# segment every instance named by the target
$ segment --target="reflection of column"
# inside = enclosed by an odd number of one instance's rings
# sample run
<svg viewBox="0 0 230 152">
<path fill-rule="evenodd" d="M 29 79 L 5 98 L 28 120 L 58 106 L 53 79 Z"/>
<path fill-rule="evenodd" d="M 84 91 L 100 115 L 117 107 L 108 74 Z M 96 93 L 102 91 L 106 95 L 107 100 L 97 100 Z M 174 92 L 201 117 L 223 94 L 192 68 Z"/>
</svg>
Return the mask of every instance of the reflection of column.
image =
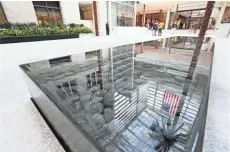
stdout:
<svg viewBox="0 0 230 152">
<path fill-rule="evenodd" d="M 175 20 L 177 20 L 179 16 L 178 12 L 179 4 L 177 4 L 177 6 L 175 16 Z"/>
<path fill-rule="evenodd" d="M 162 47 L 164 50 L 166 42 L 166 38 L 164 38 L 163 41 Z"/>
<path fill-rule="evenodd" d="M 170 23 L 169 24 L 170 14 L 170 9 L 168 9 L 166 18 L 165 29 L 168 29 L 168 27 Z"/>
<path fill-rule="evenodd" d="M 101 79 L 100 85 L 100 89 L 103 89 L 103 85 L 101 84 L 103 84 L 102 73 L 102 68 L 101 68 L 103 63 L 102 52 L 102 50 L 98 50 L 97 53 L 98 62 L 99 76 Z"/>
<path fill-rule="evenodd" d="M 216 31 L 219 26 L 222 20 L 227 4 L 227 0 L 226 2 L 223 2 L 221 9 L 219 13 L 217 21 L 216 22 L 215 29 Z"/>
<path fill-rule="evenodd" d="M 143 53 L 143 41 L 141 44 L 141 53 Z"/>
<path fill-rule="evenodd" d="M 145 26 L 145 21 L 146 23 L 145 17 L 146 19 L 145 14 L 145 7 L 146 7 L 144 3 L 143 13 L 142 20 L 142 26 Z"/>
</svg>

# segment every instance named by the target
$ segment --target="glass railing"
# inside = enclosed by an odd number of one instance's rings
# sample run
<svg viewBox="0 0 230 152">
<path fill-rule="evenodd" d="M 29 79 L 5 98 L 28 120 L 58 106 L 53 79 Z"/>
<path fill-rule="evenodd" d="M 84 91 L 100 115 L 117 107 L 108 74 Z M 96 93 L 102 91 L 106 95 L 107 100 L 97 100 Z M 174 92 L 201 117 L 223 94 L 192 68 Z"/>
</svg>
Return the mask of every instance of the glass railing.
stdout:
<svg viewBox="0 0 230 152">
<path fill-rule="evenodd" d="M 180 56 L 171 56 L 166 52 L 160 50 L 154 52 L 147 49 L 140 53 L 135 53 L 135 43 L 127 46 L 112 48 L 105 50 L 98 51 L 94 58 L 86 58 L 82 59 L 83 54 L 70 55 L 71 62 L 65 62 L 61 64 L 50 66 L 49 61 L 50 60 L 26 64 L 21 66 L 25 72 L 44 92 L 60 110 L 64 114 L 72 121 L 76 128 L 80 128 L 89 141 L 97 148 L 101 151 L 110 152 L 153 152 L 157 151 L 174 152 L 199 152 L 202 148 L 202 135 L 204 131 L 204 124 L 206 117 L 207 101 L 210 77 L 212 54 L 211 52 L 209 58 L 199 58 L 199 60 L 211 60 L 208 64 L 202 62 L 198 62 L 191 79 L 186 79 L 189 72 L 191 58 L 184 58 Z"/>
</svg>

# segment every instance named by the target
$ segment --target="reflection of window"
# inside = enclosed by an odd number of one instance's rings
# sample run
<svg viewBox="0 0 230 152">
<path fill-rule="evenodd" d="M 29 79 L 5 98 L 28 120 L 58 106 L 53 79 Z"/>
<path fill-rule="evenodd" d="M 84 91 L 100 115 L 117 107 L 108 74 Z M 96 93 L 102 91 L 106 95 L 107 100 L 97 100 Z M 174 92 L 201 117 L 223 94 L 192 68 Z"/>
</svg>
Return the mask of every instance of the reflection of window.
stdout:
<svg viewBox="0 0 230 152">
<path fill-rule="evenodd" d="M 64 56 L 66 57 L 62 57 L 51 59 L 49 60 L 51 67 L 54 66 L 60 65 L 60 64 L 68 62 L 72 62 L 70 56 Z"/>
<path fill-rule="evenodd" d="M 134 2 L 132 1 L 128 2 L 130 1 L 121 1 L 117 2 L 111 2 L 111 13 L 112 23 L 112 27 L 119 26 L 134 26 L 134 21 L 135 17 L 134 10 Z"/>
<path fill-rule="evenodd" d="M 92 6 L 92 2 L 82 1 L 79 2 L 79 6 L 80 16 L 81 20 L 93 20 L 93 15 Z"/>
<path fill-rule="evenodd" d="M 62 19 L 59 3 L 58 1 L 33 1 L 33 3 L 35 10 L 39 25 L 40 24 L 46 24 L 61 23 L 63 22 Z"/>
<path fill-rule="evenodd" d="M 62 99 L 67 99 L 65 98 L 70 97 L 78 95 L 76 88 L 77 84 L 76 80 L 72 80 L 67 82 L 61 83 L 56 85 L 57 89 L 57 93 L 60 97 Z"/>
<path fill-rule="evenodd" d="M 85 53 L 86 59 L 97 57 L 97 51 L 90 51 L 92 52 L 87 52 Z"/>
<path fill-rule="evenodd" d="M 86 75 L 87 81 L 87 88 L 89 89 L 95 86 L 100 83 L 101 83 L 100 72 L 98 71 L 96 72 L 94 72 L 91 74 Z"/>
<path fill-rule="evenodd" d="M 1 3 L 0 4 L 0 24 L 2 22 L 6 22 L 7 20 L 4 13 Z"/>
</svg>

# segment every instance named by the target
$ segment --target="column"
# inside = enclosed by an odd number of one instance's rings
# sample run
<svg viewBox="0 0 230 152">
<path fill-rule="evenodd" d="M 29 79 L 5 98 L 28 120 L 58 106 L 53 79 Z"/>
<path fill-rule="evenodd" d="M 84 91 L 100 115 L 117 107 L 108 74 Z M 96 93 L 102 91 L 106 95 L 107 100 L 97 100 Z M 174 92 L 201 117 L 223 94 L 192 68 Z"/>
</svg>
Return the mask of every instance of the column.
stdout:
<svg viewBox="0 0 230 152">
<path fill-rule="evenodd" d="M 142 26 L 145 26 L 146 19 L 145 14 L 145 7 L 146 9 L 145 3 L 143 9 L 143 13 L 142 20 L 143 18 Z"/>
<path fill-rule="evenodd" d="M 98 10 L 97 12 L 98 8 L 97 10 L 98 6 L 97 2 L 98 3 L 97 1 L 93 1 L 93 16 L 95 28 L 95 32 L 96 36 L 99 36 L 99 31 L 98 18 Z"/>
<path fill-rule="evenodd" d="M 170 23 L 169 24 L 170 16 L 170 9 L 168 9 L 166 18 L 165 29 L 168 29 L 168 27 Z"/>
<path fill-rule="evenodd" d="M 14 23 L 29 23 L 31 22 L 38 23 L 37 20 L 36 14 L 34 8 L 32 1 L 1 1 L 1 4 L 3 8 L 5 15 L 8 21 Z"/>
<path fill-rule="evenodd" d="M 96 1 L 97 3 L 97 15 L 98 23 L 99 35 L 106 35 L 106 31 L 107 15 L 108 15 L 107 12 L 107 5 L 106 3 L 108 2 L 104 1 Z"/>
<path fill-rule="evenodd" d="M 160 10 L 159 13 L 159 22 L 163 21 L 162 20 L 162 10 Z"/>
<path fill-rule="evenodd" d="M 219 26 L 222 20 L 227 4 L 227 0 L 226 2 L 223 2 L 221 9 L 219 13 L 217 21 L 216 22 L 215 29 L 216 31 Z"/>
<path fill-rule="evenodd" d="M 134 13 L 133 26 L 136 26 L 136 12 L 137 8 L 136 10 L 137 6 L 137 2 L 135 0 L 134 2 Z"/>
<path fill-rule="evenodd" d="M 223 2 L 221 9 L 219 13 L 218 18 L 216 22 L 215 29 L 215 33 L 217 33 L 217 31 L 220 25 L 225 11 L 227 4 L 227 2 Z M 212 38 L 209 43 L 209 45 L 207 51 L 208 52 L 210 52 L 215 41 L 215 38 Z"/>
</svg>

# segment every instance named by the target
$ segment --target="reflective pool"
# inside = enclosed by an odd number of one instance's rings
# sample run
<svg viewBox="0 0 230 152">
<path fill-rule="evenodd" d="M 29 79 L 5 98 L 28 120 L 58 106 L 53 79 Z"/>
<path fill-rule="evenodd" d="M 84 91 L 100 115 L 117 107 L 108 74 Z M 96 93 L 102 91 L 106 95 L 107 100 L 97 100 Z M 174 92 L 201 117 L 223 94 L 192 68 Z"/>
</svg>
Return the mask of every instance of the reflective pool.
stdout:
<svg viewBox="0 0 230 152">
<path fill-rule="evenodd" d="M 211 56 L 209 64 L 201 64 L 205 62 L 197 64 L 193 77 L 190 79 L 186 79 L 192 56 L 180 61 L 181 56 L 175 56 L 173 61 L 163 55 L 170 55 L 166 52 L 162 51 L 160 57 L 150 52 L 138 52 L 136 44 L 132 44 L 113 48 L 99 50 L 83 53 L 21 65 L 21 67 L 32 80 L 37 84 L 59 109 L 63 113 L 72 121 L 75 126 L 81 130 L 84 134 L 94 145 L 98 150 L 108 152 L 144 152 L 167 151 L 172 152 L 193 151 L 200 150 L 202 146 L 202 136 L 204 129 L 207 99 L 209 86 Z"/>
</svg>

